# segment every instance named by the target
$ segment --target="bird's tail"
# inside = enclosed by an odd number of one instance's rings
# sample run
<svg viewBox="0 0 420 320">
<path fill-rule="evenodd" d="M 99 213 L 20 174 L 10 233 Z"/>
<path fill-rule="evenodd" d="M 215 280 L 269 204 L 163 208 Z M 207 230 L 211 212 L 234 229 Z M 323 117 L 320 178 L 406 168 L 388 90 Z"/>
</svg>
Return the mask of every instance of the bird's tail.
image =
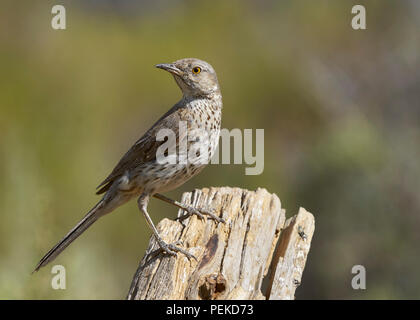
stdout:
<svg viewBox="0 0 420 320">
<path fill-rule="evenodd" d="M 102 200 L 96 204 L 76 226 L 59 242 L 48 252 L 45 255 L 40 261 L 35 268 L 33 272 L 38 271 L 41 267 L 45 266 L 52 261 L 68 246 L 79 236 L 86 230 L 99 218 L 106 213 L 105 208 L 104 200 Z"/>
</svg>

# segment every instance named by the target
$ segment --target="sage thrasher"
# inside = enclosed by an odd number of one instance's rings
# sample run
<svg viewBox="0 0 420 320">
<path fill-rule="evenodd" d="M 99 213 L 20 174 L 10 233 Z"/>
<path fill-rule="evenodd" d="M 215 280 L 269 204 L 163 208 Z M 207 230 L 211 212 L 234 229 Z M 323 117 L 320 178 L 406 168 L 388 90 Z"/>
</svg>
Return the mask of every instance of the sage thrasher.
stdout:
<svg viewBox="0 0 420 320">
<path fill-rule="evenodd" d="M 189 258 L 195 258 L 191 253 L 173 244 L 168 244 L 161 238 L 147 211 L 148 202 L 152 196 L 174 205 L 187 212 L 181 219 L 195 214 L 201 217 L 204 213 L 219 222 L 224 221 L 207 208 L 195 208 L 170 199 L 160 194 L 180 186 L 203 169 L 207 163 L 200 158 L 200 148 L 194 161 L 189 159 L 190 151 L 194 142 L 187 136 L 190 131 L 199 129 L 208 132 L 208 138 L 204 148 L 207 153 L 207 159 L 211 158 L 218 144 L 221 122 L 222 98 L 216 74 L 212 66 L 206 62 L 198 59 L 189 58 L 179 60 L 173 63 L 155 65 L 156 67 L 167 71 L 172 74 L 183 93 L 182 98 L 147 131 L 129 150 L 121 159 L 111 173 L 98 187 L 97 194 L 104 194 L 103 198 L 96 204 L 74 228 L 41 259 L 34 271 L 38 270 L 53 260 L 73 241 L 87 229 L 97 220 L 133 198 L 138 197 L 138 207 L 142 212 L 158 243 L 161 251 L 175 256 L 179 251 Z M 175 146 L 178 151 L 178 158 L 188 159 L 187 161 L 161 162 L 157 156 L 160 147 L 165 143 L 165 139 L 158 141 L 156 137 L 161 129 L 170 129 L 176 137 Z M 180 130 L 180 122 L 184 122 L 187 130 Z M 184 144 L 187 148 L 180 148 Z"/>
</svg>

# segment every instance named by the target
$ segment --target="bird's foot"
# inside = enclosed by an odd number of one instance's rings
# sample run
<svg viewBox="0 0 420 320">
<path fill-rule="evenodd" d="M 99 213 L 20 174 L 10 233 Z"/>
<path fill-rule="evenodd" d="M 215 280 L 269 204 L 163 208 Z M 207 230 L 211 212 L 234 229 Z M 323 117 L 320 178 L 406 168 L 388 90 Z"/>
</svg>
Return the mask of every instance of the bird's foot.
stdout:
<svg viewBox="0 0 420 320">
<path fill-rule="evenodd" d="M 176 218 L 177 220 L 182 221 L 195 214 L 196 215 L 201 219 L 204 219 L 204 215 L 208 216 L 212 219 L 220 223 L 220 222 L 225 223 L 224 219 L 217 216 L 212 208 L 202 208 L 198 209 L 194 207 L 185 205 L 182 209 L 187 212 L 187 213 L 183 215 Z"/>
<path fill-rule="evenodd" d="M 170 244 L 167 243 L 161 239 L 157 239 L 160 248 L 159 251 L 166 253 L 170 255 L 175 256 L 177 255 L 177 251 L 185 255 L 189 260 L 193 259 L 197 261 L 196 257 L 192 254 L 185 250 L 177 246 L 182 244 L 183 243 L 179 240 L 174 243 Z"/>
</svg>

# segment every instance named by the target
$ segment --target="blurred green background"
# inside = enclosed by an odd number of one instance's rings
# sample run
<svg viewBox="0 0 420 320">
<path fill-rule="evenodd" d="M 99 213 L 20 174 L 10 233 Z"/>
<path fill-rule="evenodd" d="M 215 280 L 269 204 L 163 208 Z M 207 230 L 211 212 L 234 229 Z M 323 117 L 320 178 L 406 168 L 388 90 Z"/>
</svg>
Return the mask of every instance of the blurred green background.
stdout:
<svg viewBox="0 0 420 320">
<path fill-rule="evenodd" d="M 1 1 L 0 19 L 0 299 L 125 299 L 133 275 L 149 239 L 150 232 L 134 201 L 122 207 L 93 226 L 54 262 L 67 267 L 67 290 L 52 290 L 50 266 L 31 276 L 35 263 L 96 203 L 95 188 L 107 175 L 125 151 L 166 111 L 180 98 L 180 91 L 169 74 L 153 68 L 155 64 L 187 57 L 196 57 L 209 61 L 217 71 L 224 99 L 223 128 L 265 128 L 265 170 L 260 176 L 244 176 L 245 165 L 211 165 L 188 183 L 167 195 L 179 200 L 183 191 L 208 186 L 236 186 L 251 189 L 264 187 L 278 195 L 291 217 L 301 205 L 315 214 L 316 230 L 302 282 L 296 293 L 298 299 L 381 299 L 420 298 L 420 196 L 420 2 L 415 0 L 373 1 L 207 1 L 81 1 Z M 367 30 L 356 31 L 351 28 L 351 7 L 361 2 L 367 8 Z M 67 11 L 67 30 L 57 31 L 51 28 L 51 9 L 54 4 L 64 4 Z M 351 288 L 351 267 L 359 263 L 367 268 L 367 289 L 358 291 Z M 149 208 L 155 223 L 165 217 L 175 217 L 178 210 L 155 199 Z"/>
</svg>

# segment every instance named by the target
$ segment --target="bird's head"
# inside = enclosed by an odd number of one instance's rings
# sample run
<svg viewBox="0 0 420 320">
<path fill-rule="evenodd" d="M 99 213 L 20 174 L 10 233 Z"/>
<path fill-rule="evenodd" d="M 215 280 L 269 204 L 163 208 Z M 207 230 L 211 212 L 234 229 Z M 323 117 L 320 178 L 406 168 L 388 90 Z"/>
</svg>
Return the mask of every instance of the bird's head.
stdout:
<svg viewBox="0 0 420 320">
<path fill-rule="evenodd" d="M 157 68 L 163 69 L 171 73 L 185 96 L 208 96 L 219 92 L 219 86 L 216 74 L 212 66 L 208 62 L 193 58 L 188 58 L 179 60 L 172 63 L 165 63 L 156 65 Z"/>
</svg>

